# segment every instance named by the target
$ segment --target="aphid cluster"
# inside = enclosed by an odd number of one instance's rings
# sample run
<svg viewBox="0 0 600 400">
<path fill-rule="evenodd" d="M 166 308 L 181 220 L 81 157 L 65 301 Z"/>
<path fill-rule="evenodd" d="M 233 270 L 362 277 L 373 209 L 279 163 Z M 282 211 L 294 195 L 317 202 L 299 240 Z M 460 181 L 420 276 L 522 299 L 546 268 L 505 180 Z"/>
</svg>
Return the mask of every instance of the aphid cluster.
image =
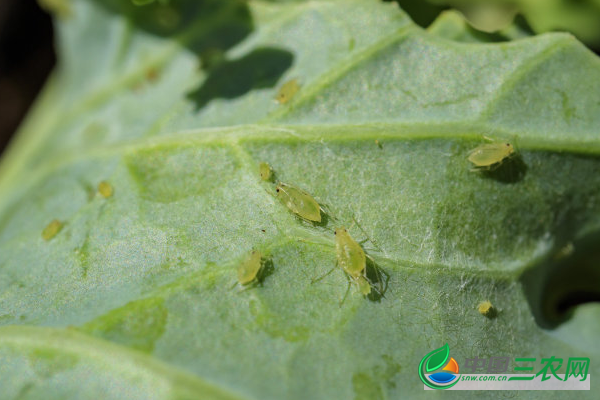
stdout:
<svg viewBox="0 0 600 400">
<path fill-rule="evenodd" d="M 372 290 L 372 284 L 367 277 L 366 270 L 367 262 L 367 256 L 360 244 L 351 237 L 346 228 L 342 227 L 334 230 L 336 257 L 336 266 L 323 276 L 313 280 L 314 283 L 330 273 L 339 265 L 349 278 L 348 290 L 351 284 L 355 284 L 361 294 L 368 296 Z M 312 195 L 290 184 L 278 182 L 275 188 L 275 194 L 290 211 L 302 219 L 314 223 L 320 223 L 322 219 L 321 213 L 323 209 Z M 254 258 L 250 257 L 238 266 L 238 281 L 241 285 L 252 280 L 261 266 L 258 255 Z M 267 181 L 271 179 L 273 171 L 269 164 L 262 161 L 259 165 L 260 180 Z"/>
<path fill-rule="evenodd" d="M 352 238 L 345 227 L 340 227 L 334 231 L 335 237 L 336 267 L 338 264 L 349 278 L 348 290 L 351 284 L 355 284 L 362 295 L 368 296 L 374 287 L 367 276 L 367 256 L 361 245 Z M 321 214 L 322 209 L 318 202 L 308 193 L 290 184 L 278 182 L 275 189 L 276 195 L 290 211 L 306 221 L 319 223 L 322 221 Z M 468 159 L 474 166 L 474 170 L 492 169 L 499 166 L 507 159 L 515 154 L 514 146 L 510 142 L 481 144 L 469 153 Z M 254 280 L 262 265 L 260 253 L 253 252 L 251 257 L 239 266 L 238 273 L 238 280 L 242 285 Z M 283 104 L 298 90 L 297 82 L 293 80 L 283 85 L 277 97 L 278 101 Z M 483 315 L 489 318 L 495 317 L 495 309 L 488 300 L 478 305 L 478 311 Z M 268 163 L 262 162 L 259 166 L 260 178 L 264 181 L 272 180 L 273 172 Z M 321 277 L 313 280 L 314 283 L 330 273 L 333 269 Z M 380 141 L 375 139 L 375 144 L 382 150 Z M 381 284 L 381 275 L 378 280 Z"/>
</svg>

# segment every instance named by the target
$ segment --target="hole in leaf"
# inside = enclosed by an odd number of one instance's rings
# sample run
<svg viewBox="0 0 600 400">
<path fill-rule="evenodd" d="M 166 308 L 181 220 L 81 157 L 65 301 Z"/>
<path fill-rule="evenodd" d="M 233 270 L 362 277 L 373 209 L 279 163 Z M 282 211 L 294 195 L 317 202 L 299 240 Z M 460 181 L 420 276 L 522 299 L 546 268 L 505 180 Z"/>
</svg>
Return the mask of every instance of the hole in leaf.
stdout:
<svg viewBox="0 0 600 400">
<path fill-rule="evenodd" d="M 522 280 L 531 310 L 538 325 L 546 329 L 554 329 L 571 318 L 577 306 L 590 302 L 600 302 L 600 253 L 597 244 L 600 239 L 600 231 L 578 241 L 562 241 L 560 245 L 556 247 L 554 253 L 543 262 L 523 274 Z"/>
</svg>

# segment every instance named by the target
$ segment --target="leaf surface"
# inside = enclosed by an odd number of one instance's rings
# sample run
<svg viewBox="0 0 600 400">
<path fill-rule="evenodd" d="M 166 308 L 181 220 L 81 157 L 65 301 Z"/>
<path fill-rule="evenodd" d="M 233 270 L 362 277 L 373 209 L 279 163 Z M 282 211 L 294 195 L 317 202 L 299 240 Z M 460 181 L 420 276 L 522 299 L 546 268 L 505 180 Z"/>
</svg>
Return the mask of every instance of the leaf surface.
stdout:
<svg viewBox="0 0 600 400">
<path fill-rule="evenodd" d="M 598 356 L 599 306 L 579 307 L 571 320 L 550 331 L 565 319 L 560 309 L 582 293 L 597 297 L 599 284 L 596 243 L 600 226 L 600 139 L 600 60 L 568 34 L 549 34 L 502 43 L 465 43 L 449 40 L 416 27 L 396 5 L 364 0 L 290 3 L 181 0 L 135 7 L 124 2 L 80 0 L 71 2 L 71 16 L 58 22 L 61 64 L 0 167 L 0 325 L 0 392 L 3 398 L 63 398 L 85 393 L 95 399 L 109 386 L 123 388 L 110 395 L 115 398 L 228 398 L 267 399 L 426 398 L 416 370 L 423 356 L 447 343 L 458 364 L 471 357 Z M 383 296 L 361 297 L 354 286 L 340 307 L 349 281 L 339 268 L 318 282 L 312 282 L 335 266 L 334 227 L 345 225 L 382 271 Z M 328 216 L 320 226 L 301 221 L 276 199 L 273 185 L 258 178 L 258 163 L 269 162 L 278 179 L 307 191 L 327 210 Z M 495 171 L 473 173 L 467 158 L 469 151 L 485 141 L 483 135 L 514 142 L 520 154 Z M 252 248 L 267 255 L 272 267 L 260 286 L 241 291 L 234 288 L 237 267 Z M 281 85 L 297 78 L 301 89 L 284 105 L 274 101 Z M 61 232 L 46 242 L 40 233 L 54 218 L 64 222 Z M 480 315 L 476 306 L 489 299 L 499 313 L 494 319 Z M 108 181 L 115 192 L 107 199 L 97 193 L 97 184 Z M 562 392 L 532 392 L 531 398 L 569 398 Z M 592 376 L 600 371 L 592 361 Z"/>
</svg>

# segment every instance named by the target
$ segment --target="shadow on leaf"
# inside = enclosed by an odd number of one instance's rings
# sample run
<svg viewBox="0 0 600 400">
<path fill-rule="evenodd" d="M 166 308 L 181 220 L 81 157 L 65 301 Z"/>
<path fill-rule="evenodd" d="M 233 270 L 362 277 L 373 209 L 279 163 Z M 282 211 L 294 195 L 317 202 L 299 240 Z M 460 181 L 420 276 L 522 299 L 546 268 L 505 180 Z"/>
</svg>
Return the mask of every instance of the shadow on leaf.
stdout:
<svg viewBox="0 0 600 400">
<path fill-rule="evenodd" d="M 259 48 L 236 60 L 230 61 L 222 61 L 209 71 L 209 75 L 200 88 L 188 94 L 188 98 L 195 102 L 197 109 L 204 107 L 208 103 L 215 98 L 232 99 L 243 95 L 254 89 L 274 87 L 283 74 L 292 64 L 293 56 L 291 52 L 275 48 Z"/>
<path fill-rule="evenodd" d="M 388 285 L 390 277 L 386 272 L 369 258 L 367 258 L 366 261 L 365 273 L 367 278 L 371 283 L 372 289 L 369 295 L 367 295 L 367 299 L 374 302 L 378 302 L 384 297 L 388 289 Z"/>
<path fill-rule="evenodd" d="M 138 28 L 157 36 L 168 38 L 173 38 L 200 57 L 204 52 L 218 50 L 224 52 L 245 38 L 253 29 L 252 17 L 246 2 L 238 0 L 172 0 L 168 2 L 155 1 L 142 5 L 134 5 L 131 0 L 95 0 L 101 5 L 111 12 L 121 14 L 132 24 Z"/>
<path fill-rule="evenodd" d="M 561 240 L 552 255 L 535 267 L 524 272 L 521 278 L 524 287 L 524 291 L 536 322 L 541 327 L 547 329 L 554 329 L 571 318 L 575 307 L 581 304 L 591 302 L 600 302 L 600 271 L 598 267 L 600 263 L 600 253 L 597 244 L 600 239 L 600 232 L 596 232 L 578 241 Z"/>
<path fill-rule="evenodd" d="M 481 175 L 487 178 L 495 180 L 502 183 L 510 184 L 519 182 L 524 178 L 527 171 L 527 166 L 520 154 L 516 154 L 503 161 L 501 164 L 494 168 L 487 170 L 482 170 Z"/>
<path fill-rule="evenodd" d="M 262 267 L 256 277 L 257 281 L 261 286 L 265 280 L 273 274 L 275 270 L 274 265 L 271 259 L 269 258 L 263 260 L 263 264 Z"/>
<path fill-rule="evenodd" d="M 226 52 L 247 37 L 254 28 L 251 13 L 245 0 L 172 0 L 168 2 L 154 1 L 141 5 L 134 5 L 131 0 L 94 0 L 110 12 L 121 15 L 132 25 L 148 33 L 164 38 L 173 39 L 195 54 L 199 61 L 200 66 L 208 75 L 201 86 L 187 95 L 195 103 L 198 110 L 211 100 L 217 98 L 231 99 L 245 94 L 254 89 L 273 87 L 286 70 L 292 65 L 293 55 L 289 51 L 273 48 L 257 49 L 237 60 L 227 60 L 225 56 Z M 147 75 L 149 82 L 157 79 L 160 71 L 151 70 Z"/>
</svg>

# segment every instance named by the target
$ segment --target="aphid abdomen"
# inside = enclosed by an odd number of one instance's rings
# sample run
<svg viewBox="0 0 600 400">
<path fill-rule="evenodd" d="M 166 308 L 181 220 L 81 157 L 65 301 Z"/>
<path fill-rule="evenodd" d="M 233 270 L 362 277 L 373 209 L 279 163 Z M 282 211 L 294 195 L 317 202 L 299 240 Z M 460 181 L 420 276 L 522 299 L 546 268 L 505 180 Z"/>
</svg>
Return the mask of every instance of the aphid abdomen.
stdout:
<svg viewBox="0 0 600 400">
<path fill-rule="evenodd" d="M 276 187 L 277 196 L 282 199 L 285 205 L 293 212 L 303 218 L 312 221 L 321 222 L 320 206 L 314 199 L 312 196 L 305 192 L 292 186 L 281 183 Z"/>
<path fill-rule="evenodd" d="M 293 79 L 288 81 L 282 85 L 277 94 L 276 99 L 280 104 L 284 104 L 288 103 L 300 88 L 300 86 L 297 79 Z"/>
<path fill-rule="evenodd" d="M 238 273 L 238 280 L 241 285 L 245 285 L 255 280 L 262 266 L 262 254 L 257 251 L 252 251 L 240 265 L 239 265 L 237 273 Z"/>
<path fill-rule="evenodd" d="M 352 239 L 345 229 L 338 229 L 336 232 L 336 253 L 338 262 L 345 272 L 354 278 L 361 276 L 366 264 L 366 256 L 363 250 L 357 242 Z"/>
<path fill-rule="evenodd" d="M 482 144 L 471 151 L 467 159 L 477 167 L 488 167 L 501 162 L 515 151 L 513 147 L 510 143 L 495 143 L 491 144 Z"/>
<path fill-rule="evenodd" d="M 365 296 L 370 294 L 371 292 L 371 285 L 367 279 L 362 275 L 355 280 L 358 286 L 360 292 Z"/>
</svg>

